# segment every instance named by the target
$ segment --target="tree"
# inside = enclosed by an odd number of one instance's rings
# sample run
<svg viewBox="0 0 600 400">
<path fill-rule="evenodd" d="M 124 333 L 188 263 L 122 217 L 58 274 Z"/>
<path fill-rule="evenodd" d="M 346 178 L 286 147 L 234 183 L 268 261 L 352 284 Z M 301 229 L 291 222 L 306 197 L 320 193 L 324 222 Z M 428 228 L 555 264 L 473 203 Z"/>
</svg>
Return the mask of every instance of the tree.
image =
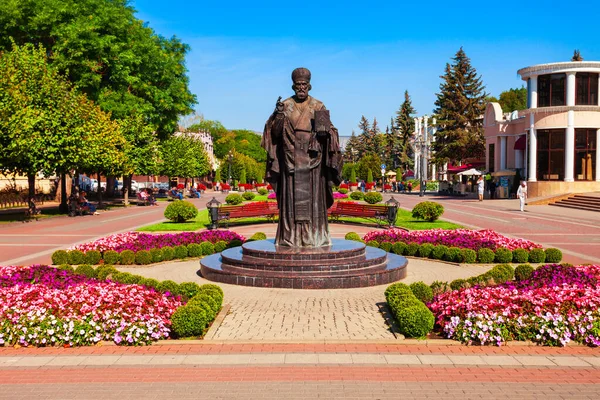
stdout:
<svg viewBox="0 0 600 400">
<path fill-rule="evenodd" d="M 201 141 L 187 134 L 174 136 L 161 143 L 161 158 L 160 169 L 161 173 L 169 177 L 175 177 L 192 178 L 204 176 L 210 172 L 210 165 L 203 145 Z"/>
<path fill-rule="evenodd" d="M 241 184 L 245 184 L 247 183 L 246 170 L 245 168 L 242 168 L 240 174 L 240 182 Z"/>
<path fill-rule="evenodd" d="M 214 177 L 215 182 L 221 182 L 221 170 L 220 168 L 218 169 L 217 170 L 215 174 L 215 179 Z"/>
<path fill-rule="evenodd" d="M 350 183 L 355 184 L 357 183 L 356 168 L 355 164 L 353 164 L 352 167 L 350 174 L 350 180 L 349 178 Z"/>
<path fill-rule="evenodd" d="M 395 122 L 399 135 L 399 139 L 395 150 L 399 156 L 399 163 L 406 169 L 411 168 L 413 163 L 413 150 L 409 140 L 414 133 L 414 115 L 416 115 L 416 111 L 412 105 L 412 101 L 407 90 L 404 95 L 404 101 L 397 112 Z"/>
<path fill-rule="evenodd" d="M 523 110 L 527 109 L 527 90 L 525 87 L 517 88 L 512 88 L 507 91 L 502 92 L 499 97 L 498 101 L 501 107 L 504 112 L 511 112 L 517 110 Z"/>
<path fill-rule="evenodd" d="M 373 181 L 373 174 L 371 169 L 369 168 L 367 171 L 367 183 L 372 183 Z"/>
<path fill-rule="evenodd" d="M 348 162 L 352 162 L 352 163 L 356 162 L 356 158 L 359 154 L 360 142 L 354 131 L 353 130 L 351 136 L 346 145 L 344 151 L 344 160 Z"/>
<path fill-rule="evenodd" d="M 437 95 L 435 112 L 439 126 L 433 146 L 435 161 L 439 163 L 450 161 L 461 161 L 471 157 L 479 157 L 484 154 L 483 119 L 486 94 L 480 77 L 461 47 L 453 59 L 453 64 L 446 64 L 445 73 L 441 78 L 440 91 Z"/>
<path fill-rule="evenodd" d="M 372 178 L 376 179 L 381 178 L 380 164 L 382 164 L 381 160 L 379 156 L 375 154 L 368 154 L 360 158 L 357 164 L 357 174 L 360 179 L 367 181 L 368 179 L 368 170 L 370 169 L 372 174 Z"/>
</svg>

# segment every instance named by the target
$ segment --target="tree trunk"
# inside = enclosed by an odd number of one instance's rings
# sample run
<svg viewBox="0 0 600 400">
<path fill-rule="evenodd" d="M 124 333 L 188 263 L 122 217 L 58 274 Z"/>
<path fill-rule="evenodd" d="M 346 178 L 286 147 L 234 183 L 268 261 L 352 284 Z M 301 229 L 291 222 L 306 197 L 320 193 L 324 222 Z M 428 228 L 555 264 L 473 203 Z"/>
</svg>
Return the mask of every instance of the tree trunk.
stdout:
<svg viewBox="0 0 600 400">
<path fill-rule="evenodd" d="M 129 205 L 129 199 L 128 201 L 129 196 L 129 192 L 131 181 L 131 176 L 123 176 L 123 189 L 124 205 Z"/>
<path fill-rule="evenodd" d="M 36 175 L 34 174 L 29 173 L 27 176 L 28 178 L 28 190 L 29 194 L 28 195 L 29 199 L 30 199 L 34 198 L 35 194 L 35 181 Z"/>
<path fill-rule="evenodd" d="M 60 182 L 61 202 L 59 206 L 59 212 L 62 213 L 68 213 L 67 194 L 66 174 L 65 173 L 61 173 L 60 178 Z"/>
<path fill-rule="evenodd" d="M 106 192 L 108 197 L 114 197 L 115 193 L 114 189 L 115 185 L 115 178 L 112 176 L 107 176 Z"/>
</svg>

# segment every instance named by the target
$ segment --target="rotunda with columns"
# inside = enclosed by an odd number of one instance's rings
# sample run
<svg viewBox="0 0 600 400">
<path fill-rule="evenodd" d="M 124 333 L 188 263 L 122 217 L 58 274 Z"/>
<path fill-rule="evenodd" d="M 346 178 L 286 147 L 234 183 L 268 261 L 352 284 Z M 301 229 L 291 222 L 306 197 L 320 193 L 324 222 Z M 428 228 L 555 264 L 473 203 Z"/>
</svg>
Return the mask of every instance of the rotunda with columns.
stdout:
<svg viewBox="0 0 600 400">
<path fill-rule="evenodd" d="M 528 102 L 526 111 L 502 110 L 498 103 L 488 103 L 484 118 L 484 128 L 486 143 L 486 166 L 489 171 L 502 171 L 519 170 L 521 176 L 527 178 L 529 197 L 537 197 L 561 194 L 600 191 L 600 152 L 597 147 L 600 142 L 600 78 L 600 62 L 571 61 L 537 65 L 520 69 L 518 73 L 527 84 Z"/>
</svg>

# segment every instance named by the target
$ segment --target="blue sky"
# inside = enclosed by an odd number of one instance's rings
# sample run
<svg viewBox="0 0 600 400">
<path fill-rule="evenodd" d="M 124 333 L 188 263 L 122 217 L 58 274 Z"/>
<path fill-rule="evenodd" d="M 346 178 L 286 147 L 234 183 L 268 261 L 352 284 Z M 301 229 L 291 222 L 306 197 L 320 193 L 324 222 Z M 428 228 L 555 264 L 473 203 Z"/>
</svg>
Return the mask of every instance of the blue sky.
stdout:
<svg viewBox="0 0 600 400">
<path fill-rule="evenodd" d="M 556 6 L 550 1 L 509 1 L 497 2 L 473 1 L 451 2 L 447 1 L 393 2 L 373 0 L 369 2 L 331 1 L 194 2 L 189 0 L 134 0 L 130 3 L 138 11 L 137 15 L 158 33 L 168 37 L 175 35 L 191 46 L 187 61 L 191 89 L 198 99 L 197 111 L 207 119 L 219 120 L 229 129 L 242 128 L 261 131 L 279 96 L 287 97 L 292 94 L 290 73 L 295 67 L 304 66 L 312 71 L 312 95 L 325 103 L 341 135 L 350 135 L 364 114 L 371 122 L 375 116 L 383 131 L 402 103 L 404 90 L 408 90 L 418 115 L 431 114 L 445 65 L 462 45 L 483 80 L 487 93 L 497 96 L 501 91 L 524 85 L 516 73 L 519 68 L 537 64 L 569 60 L 576 48 L 586 60 L 600 61 L 600 43 L 598 39 L 598 4 L 594 1 L 576 0 Z"/>
</svg>

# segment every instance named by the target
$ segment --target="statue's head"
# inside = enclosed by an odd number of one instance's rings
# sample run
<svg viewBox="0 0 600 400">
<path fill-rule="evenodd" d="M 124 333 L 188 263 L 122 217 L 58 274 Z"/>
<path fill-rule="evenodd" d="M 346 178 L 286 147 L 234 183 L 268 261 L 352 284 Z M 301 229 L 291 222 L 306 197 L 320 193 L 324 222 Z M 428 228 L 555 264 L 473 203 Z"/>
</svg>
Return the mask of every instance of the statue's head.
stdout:
<svg viewBox="0 0 600 400">
<path fill-rule="evenodd" d="M 305 100 L 308 96 L 308 92 L 313 88 L 310 84 L 311 74 L 309 70 L 305 68 L 301 67 L 302 68 L 296 68 L 292 73 L 292 79 L 293 83 L 292 88 L 294 90 L 296 97 L 300 100 Z"/>
</svg>

